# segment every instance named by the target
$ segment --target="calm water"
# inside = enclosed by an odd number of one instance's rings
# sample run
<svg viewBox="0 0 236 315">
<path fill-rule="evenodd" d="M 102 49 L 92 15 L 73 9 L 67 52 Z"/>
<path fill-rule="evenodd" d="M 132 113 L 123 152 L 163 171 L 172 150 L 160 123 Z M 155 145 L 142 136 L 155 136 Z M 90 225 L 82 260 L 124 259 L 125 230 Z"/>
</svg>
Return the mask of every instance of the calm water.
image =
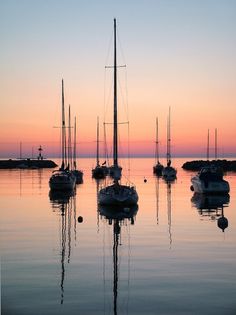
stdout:
<svg viewBox="0 0 236 315">
<path fill-rule="evenodd" d="M 75 196 L 67 196 L 49 195 L 48 181 L 52 170 L 0 170 L 1 233 L 2 293 L 2 314 L 26 315 L 59 314 L 210 314 L 236 314 L 236 174 L 230 173 L 225 177 L 231 185 L 230 199 L 218 197 L 206 200 L 195 198 L 190 190 L 190 179 L 193 173 L 182 170 L 181 165 L 186 160 L 176 159 L 172 164 L 178 168 L 178 180 L 168 186 L 162 179 L 158 180 L 152 175 L 153 159 L 131 159 L 131 180 L 135 183 L 139 196 L 139 208 L 127 213 L 127 218 L 115 220 L 98 214 L 96 194 L 100 184 L 91 179 L 91 168 L 94 163 L 93 159 L 80 159 L 80 166 L 84 171 L 84 183 L 78 187 Z M 223 232 L 217 225 L 218 218 L 222 216 L 222 207 L 224 203 L 223 215 L 228 219 L 228 228 Z M 82 224 L 76 219 L 80 216 L 84 217 Z M 124 160 L 123 165 L 127 168 L 129 163 Z M 148 183 L 143 183 L 146 176 Z"/>
</svg>

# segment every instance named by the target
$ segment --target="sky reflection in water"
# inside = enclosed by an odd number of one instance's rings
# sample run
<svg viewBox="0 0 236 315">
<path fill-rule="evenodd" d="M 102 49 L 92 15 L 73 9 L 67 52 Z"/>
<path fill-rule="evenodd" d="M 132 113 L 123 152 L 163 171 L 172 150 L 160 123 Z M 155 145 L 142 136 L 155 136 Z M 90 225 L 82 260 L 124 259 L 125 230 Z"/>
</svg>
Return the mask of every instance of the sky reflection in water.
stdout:
<svg viewBox="0 0 236 315">
<path fill-rule="evenodd" d="M 62 196 L 49 194 L 48 182 L 51 170 L 1 170 L 0 182 L 1 198 L 2 294 L 2 310 L 3 314 L 126 314 L 233 314 L 236 310 L 236 275 L 235 259 L 236 223 L 235 215 L 236 203 L 236 174 L 228 173 L 226 179 L 230 182 L 231 189 L 230 196 L 206 198 L 195 195 L 189 190 L 192 173 L 181 170 L 183 159 L 177 159 L 172 163 L 178 168 L 177 181 L 169 185 L 152 175 L 153 159 L 135 159 L 131 161 L 131 179 L 136 185 L 139 196 L 139 207 L 117 217 L 106 209 L 98 209 L 96 195 L 100 184 L 91 179 L 91 169 L 94 161 L 90 159 L 81 159 L 80 166 L 84 171 L 84 184 L 78 187 L 75 195 Z M 218 218 L 227 217 L 228 226 L 223 233 L 217 224 Z M 83 217 L 82 224 L 77 221 L 78 215 Z M 144 176 L 148 180 L 144 184 Z M 128 163 L 124 161 L 125 168 Z"/>
</svg>

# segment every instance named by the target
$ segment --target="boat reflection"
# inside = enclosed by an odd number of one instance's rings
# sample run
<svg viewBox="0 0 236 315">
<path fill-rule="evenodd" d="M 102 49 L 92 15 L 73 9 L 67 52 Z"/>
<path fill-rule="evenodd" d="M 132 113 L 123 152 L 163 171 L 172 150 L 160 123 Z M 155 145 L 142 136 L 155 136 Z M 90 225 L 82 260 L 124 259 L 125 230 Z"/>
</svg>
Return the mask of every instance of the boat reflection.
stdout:
<svg viewBox="0 0 236 315">
<path fill-rule="evenodd" d="M 217 220 L 217 225 L 224 233 L 224 231 L 228 226 L 228 220 L 224 215 L 224 208 L 228 206 L 230 199 L 230 198 L 229 194 L 223 195 L 213 195 L 194 193 L 194 194 L 191 200 L 193 206 L 197 208 L 199 213 L 200 214 L 202 218 L 206 218 L 212 220 Z"/>
<path fill-rule="evenodd" d="M 159 183 L 160 177 L 158 176 L 156 176 L 155 181 L 155 185 L 156 201 L 156 221 L 158 226 L 159 222 L 159 194 L 160 188 L 158 187 L 160 187 Z"/>
<path fill-rule="evenodd" d="M 167 190 L 167 208 L 168 224 L 169 240 L 169 247 L 171 250 L 172 242 L 172 233 L 171 229 L 172 217 L 172 205 L 171 190 L 172 182 L 168 181 L 166 184 Z"/>
<path fill-rule="evenodd" d="M 60 283 L 61 293 L 60 303 L 63 304 L 64 300 L 64 285 L 65 277 L 66 265 L 70 263 L 71 256 L 71 252 L 72 244 L 76 245 L 76 202 L 75 191 L 68 191 L 64 192 L 56 191 L 50 191 L 49 196 L 53 211 L 57 213 L 60 217 L 60 253 L 61 275 L 61 279 Z M 72 234 L 74 234 L 74 240 L 72 240 Z M 73 227 L 73 233 L 71 230 Z"/>
<path fill-rule="evenodd" d="M 118 261 L 118 248 L 120 244 L 119 242 L 121 238 L 121 228 L 123 225 L 134 224 L 136 215 L 138 210 L 138 205 L 134 205 L 131 207 L 127 208 L 115 206 L 112 207 L 99 205 L 99 212 L 103 220 L 107 221 L 109 225 L 113 225 L 113 251 L 112 249 L 113 255 L 113 315 L 117 315 L 118 307 L 118 280 L 119 272 L 118 267 L 121 263 L 121 260 Z M 129 256 L 130 254 L 130 248 L 129 250 Z M 105 309 L 104 312 L 105 314 Z"/>
</svg>

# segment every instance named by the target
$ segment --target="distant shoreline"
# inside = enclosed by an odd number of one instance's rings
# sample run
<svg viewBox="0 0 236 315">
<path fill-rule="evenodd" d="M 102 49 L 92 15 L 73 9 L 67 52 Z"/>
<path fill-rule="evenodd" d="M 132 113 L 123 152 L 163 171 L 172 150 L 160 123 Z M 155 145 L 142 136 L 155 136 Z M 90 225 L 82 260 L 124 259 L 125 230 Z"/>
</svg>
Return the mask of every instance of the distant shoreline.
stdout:
<svg viewBox="0 0 236 315">
<path fill-rule="evenodd" d="M 183 164 L 182 167 L 185 170 L 195 171 L 199 171 L 202 167 L 209 166 L 214 166 L 219 167 L 224 171 L 232 171 L 236 172 L 236 160 L 228 160 L 224 159 L 222 160 L 216 159 L 218 160 L 198 160 L 188 161 Z"/>
<path fill-rule="evenodd" d="M 54 162 L 55 161 L 49 160 L 42 159 L 44 160 L 33 159 L 27 158 L 29 159 L 8 159 L 0 160 L 0 169 L 31 169 L 50 168 L 54 168 L 58 165 Z"/>
</svg>

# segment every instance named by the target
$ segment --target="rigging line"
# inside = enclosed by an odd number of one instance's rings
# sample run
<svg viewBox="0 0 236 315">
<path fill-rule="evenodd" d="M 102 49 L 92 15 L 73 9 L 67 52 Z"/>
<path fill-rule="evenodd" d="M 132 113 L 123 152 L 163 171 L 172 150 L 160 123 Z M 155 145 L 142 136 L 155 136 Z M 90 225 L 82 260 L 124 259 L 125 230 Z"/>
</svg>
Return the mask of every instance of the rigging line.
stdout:
<svg viewBox="0 0 236 315">
<path fill-rule="evenodd" d="M 119 33 L 118 28 L 117 30 L 117 36 L 119 49 L 118 50 L 121 54 L 122 59 L 124 60 L 124 64 L 126 64 L 126 62 L 123 48 L 121 44 Z"/>
<path fill-rule="evenodd" d="M 130 133 L 129 122 L 128 125 L 128 176 L 130 180 L 130 171 L 131 167 L 130 160 Z"/>
<path fill-rule="evenodd" d="M 107 162 L 109 167 L 109 163 L 108 150 L 107 142 L 106 133 L 106 129 L 105 122 L 103 126 L 104 126 L 103 132 L 104 130 L 104 153 L 105 159 Z"/>
<path fill-rule="evenodd" d="M 107 70 L 106 72 L 106 67 L 104 67 L 104 122 L 105 120 L 106 114 L 109 102 L 106 103 L 106 80 L 107 82 L 106 76 Z M 109 55 L 110 57 L 111 55 L 111 51 L 113 35 L 113 31 L 112 29 L 109 41 L 107 53 L 105 61 L 105 66 L 108 62 Z M 112 87 L 112 83 L 111 81 L 109 91 L 108 100 L 110 100 Z"/>
<path fill-rule="evenodd" d="M 129 122 L 129 114 L 128 97 L 128 86 L 127 71 L 127 67 L 125 67 L 125 82 L 126 98 L 126 102 L 123 103 L 126 104 L 126 111 L 127 119 Z M 121 53 L 121 55 L 124 61 L 124 64 L 127 65 L 125 56 L 123 48 L 121 44 L 120 38 L 119 35 L 119 31 L 117 31 L 118 44 L 120 49 L 119 50 Z"/>
<path fill-rule="evenodd" d="M 106 84 L 107 78 L 106 79 L 107 75 L 106 74 L 107 72 L 105 67 L 105 73 L 104 77 L 105 75 L 104 82 L 104 121 L 105 121 L 109 106 L 109 105 L 111 102 L 112 93 L 113 89 L 113 82 L 114 81 L 110 80 L 110 84 L 108 89 L 108 93 L 106 96 L 107 82 Z"/>
<path fill-rule="evenodd" d="M 126 92 L 126 97 L 127 111 L 127 119 L 129 122 L 129 105 L 128 90 L 128 84 L 127 73 L 127 69 L 125 72 L 125 78 Z"/>
<path fill-rule="evenodd" d="M 108 59 L 111 55 L 111 49 L 113 42 L 113 31 L 112 29 L 110 36 L 108 47 L 108 49 L 105 61 L 105 65 L 108 64 Z"/>
<path fill-rule="evenodd" d="M 128 109 L 127 105 L 127 101 L 125 99 L 122 88 L 120 79 L 119 78 L 118 76 L 118 83 L 120 94 L 122 101 L 123 105 L 124 103 L 124 108 L 126 112 L 126 116 L 128 117 L 128 116 L 127 107 Z"/>
</svg>

